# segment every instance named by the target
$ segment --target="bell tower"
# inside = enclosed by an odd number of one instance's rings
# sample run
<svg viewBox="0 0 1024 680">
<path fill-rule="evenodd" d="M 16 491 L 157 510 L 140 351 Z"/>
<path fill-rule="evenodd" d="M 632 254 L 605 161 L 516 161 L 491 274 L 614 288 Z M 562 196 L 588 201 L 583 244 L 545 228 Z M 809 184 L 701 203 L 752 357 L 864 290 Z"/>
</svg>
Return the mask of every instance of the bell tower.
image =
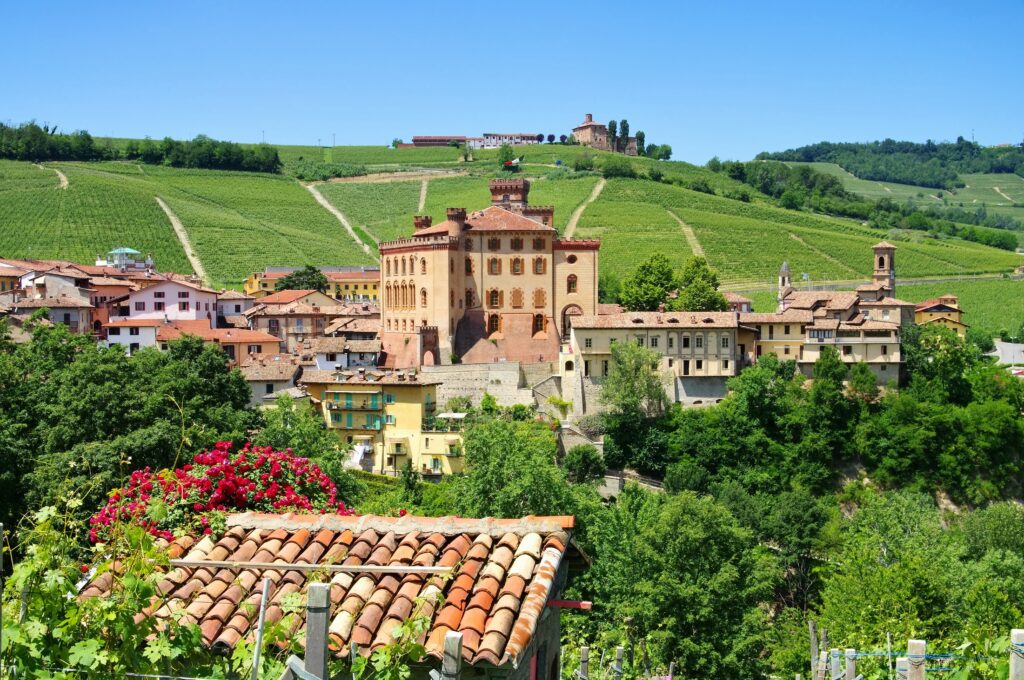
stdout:
<svg viewBox="0 0 1024 680">
<path fill-rule="evenodd" d="M 778 287 L 777 302 L 781 305 L 784 298 L 786 289 L 791 288 L 791 276 L 789 266 L 787 261 L 784 261 L 780 269 L 778 279 Z"/>
<path fill-rule="evenodd" d="M 894 256 L 895 246 L 887 242 L 882 242 L 873 246 L 873 283 L 882 287 L 886 295 L 891 297 L 895 295 L 895 271 Z"/>
</svg>

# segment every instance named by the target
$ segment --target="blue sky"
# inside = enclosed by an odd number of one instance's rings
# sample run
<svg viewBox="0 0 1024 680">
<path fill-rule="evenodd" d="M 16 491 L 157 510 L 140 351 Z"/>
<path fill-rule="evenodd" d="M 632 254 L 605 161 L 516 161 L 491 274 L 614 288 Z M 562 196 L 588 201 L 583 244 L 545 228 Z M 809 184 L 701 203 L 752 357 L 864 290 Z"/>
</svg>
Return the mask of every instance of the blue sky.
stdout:
<svg viewBox="0 0 1024 680">
<path fill-rule="evenodd" d="M 701 163 L 712 157 L 748 159 L 761 150 L 776 150 L 823 140 L 861 141 L 882 138 L 951 140 L 960 134 L 986 144 L 1024 140 L 1023 42 L 1015 36 L 1024 22 L 1024 2 L 858 2 L 636 2 L 360 2 L 7 3 L 0 55 L 7 67 L 0 88 L 0 120 L 16 123 L 32 119 L 99 135 L 189 138 L 201 132 L 217 138 L 285 144 L 329 144 L 334 132 L 339 144 L 384 144 L 416 134 L 479 134 L 485 131 L 569 132 L 590 111 L 599 121 L 626 118 L 651 141 L 671 143 L 678 159 Z"/>
</svg>

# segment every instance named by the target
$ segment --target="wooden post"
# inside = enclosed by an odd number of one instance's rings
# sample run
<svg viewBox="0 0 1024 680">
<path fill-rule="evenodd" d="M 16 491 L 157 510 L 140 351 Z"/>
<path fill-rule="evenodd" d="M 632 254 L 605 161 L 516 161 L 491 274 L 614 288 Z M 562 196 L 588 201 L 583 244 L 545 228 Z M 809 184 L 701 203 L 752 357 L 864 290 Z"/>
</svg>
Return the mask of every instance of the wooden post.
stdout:
<svg viewBox="0 0 1024 680">
<path fill-rule="evenodd" d="M 260 659 L 263 641 L 266 609 L 270 594 L 271 578 L 264 577 L 262 583 L 262 588 L 258 618 L 254 652 L 253 659 L 253 665 L 252 680 L 259 680 L 260 664 Z"/>
<path fill-rule="evenodd" d="M 580 650 L 580 661 L 579 676 L 581 680 L 588 680 L 589 676 L 589 646 L 583 646 Z"/>
<path fill-rule="evenodd" d="M 811 618 L 808 622 L 809 635 L 810 639 L 810 667 L 811 671 L 810 678 L 813 680 L 816 676 L 818 660 L 818 645 L 816 625 L 816 621 Z"/>
<path fill-rule="evenodd" d="M 448 631 L 445 636 L 443 656 L 441 670 L 441 680 L 458 680 L 460 673 L 462 661 L 462 634 L 455 631 Z"/>
<path fill-rule="evenodd" d="M 674 676 L 675 663 L 676 662 L 672 661 L 669 666 L 668 675 L 668 680 L 673 680 Z"/>
<path fill-rule="evenodd" d="M 621 680 L 623 673 L 623 646 L 617 646 L 615 652 L 615 660 L 613 668 L 613 676 L 614 680 Z"/>
<path fill-rule="evenodd" d="M 828 653 L 822 649 L 819 654 L 819 655 L 815 680 L 826 680 L 826 676 L 828 664 Z"/>
<path fill-rule="evenodd" d="M 1009 673 L 1009 680 L 1024 680 L 1024 629 L 1013 629 L 1011 632 L 1011 643 Z"/>
<path fill-rule="evenodd" d="M 926 657 L 926 641 L 922 640 L 908 640 L 907 652 L 908 666 L 908 680 L 924 680 L 926 673 L 927 658 Z"/>
<path fill-rule="evenodd" d="M 843 668 L 842 668 L 840 651 L 837 647 L 830 650 L 830 674 L 831 680 L 840 680 L 843 676 Z"/>
<path fill-rule="evenodd" d="M 896 680 L 908 680 L 908 659 L 905 657 L 898 657 L 896 660 Z"/>
<path fill-rule="evenodd" d="M 856 650 L 848 647 L 845 651 L 845 675 L 844 680 L 854 680 L 856 676 Z"/>
<path fill-rule="evenodd" d="M 327 637 L 329 624 L 330 590 L 330 585 L 323 583 L 314 583 L 309 586 L 308 591 L 306 626 L 306 641 L 304 659 L 304 669 L 319 679 L 328 680 L 327 667 L 328 654 Z"/>
</svg>

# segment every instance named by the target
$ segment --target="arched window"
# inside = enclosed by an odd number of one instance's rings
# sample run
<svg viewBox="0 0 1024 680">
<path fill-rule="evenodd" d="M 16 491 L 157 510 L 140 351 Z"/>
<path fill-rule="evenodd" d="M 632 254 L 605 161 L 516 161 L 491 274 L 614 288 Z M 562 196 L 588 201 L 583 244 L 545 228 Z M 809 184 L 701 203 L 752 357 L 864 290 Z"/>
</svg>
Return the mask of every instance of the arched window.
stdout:
<svg viewBox="0 0 1024 680">
<path fill-rule="evenodd" d="M 427 291 L 424 287 L 420 292 L 420 307 L 427 307 Z"/>
<path fill-rule="evenodd" d="M 491 258 L 488 262 L 488 273 L 492 275 L 499 275 L 501 272 L 501 262 L 499 258 Z"/>
<path fill-rule="evenodd" d="M 521 275 L 523 272 L 523 262 L 522 258 L 516 257 L 511 259 L 511 270 L 512 274 L 517 275 Z"/>
<path fill-rule="evenodd" d="M 498 314 L 491 314 L 488 318 L 488 333 L 491 334 L 498 332 L 500 328 L 500 318 Z"/>
<path fill-rule="evenodd" d="M 500 294 L 498 290 L 493 289 L 488 292 L 488 304 L 491 308 L 495 308 L 499 307 L 500 303 Z"/>
<path fill-rule="evenodd" d="M 545 320 L 544 315 L 540 314 L 535 314 L 533 317 L 533 333 L 535 334 L 543 332 L 545 329 Z"/>
<path fill-rule="evenodd" d="M 468 309 L 473 306 L 473 291 L 468 288 L 465 292 L 465 305 Z"/>
<path fill-rule="evenodd" d="M 465 257 L 465 274 L 473 274 L 473 260 L 469 257 Z"/>
<path fill-rule="evenodd" d="M 523 307 L 524 303 L 524 294 L 521 288 L 516 288 L 512 290 L 511 297 L 511 306 L 514 308 L 519 308 Z"/>
<path fill-rule="evenodd" d="M 533 293 L 533 306 L 536 308 L 544 308 L 546 303 L 546 293 L 544 289 L 540 288 L 536 288 Z"/>
<path fill-rule="evenodd" d="M 407 322 L 404 318 L 402 321 L 402 330 L 405 331 L 407 330 Z"/>
<path fill-rule="evenodd" d="M 407 262 L 405 257 L 404 256 L 401 260 L 401 271 L 402 275 L 406 275 L 407 271 Z"/>
<path fill-rule="evenodd" d="M 420 273 L 422 274 L 426 274 L 427 272 L 427 265 L 426 258 L 422 258 L 420 262 Z"/>
<path fill-rule="evenodd" d="M 495 237 L 488 239 L 488 250 L 499 250 L 501 246 L 500 238 Z"/>
<path fill-rule="evenodd" d="M 577 293 L 577 285 L 578 281 L 576 275 L 569 275 L 567 278 L 567 293 L 572 294 Z"/>
<path fill-rule="evenodd" d="M 385 260 L 385 264 L 386 276 L 390 276 L 391 275 L 391 271 L 390 260 Z"/>
<path fill-rule="evenodd" d="M 878 268 L 880 269 L 884 269 L 885 267 L 885 260 L 884 256 L 880 256 L 878 260 Z"/>
<path fill-rule="evenodd" d="M 511 246 L 512 250 L 518 251 L 523 249 L 523 239 L 520 237 L 515 237 L 511 239 Z"/>
<path fill-rule="evenodd" d="M 574 369 L 574 362 L 570 360 L 565 362 L 565 370 L 566 372 L 573 371 Z"/>
<path fill-rule="evenodd" d="M 455 301 L 454 290 L 452 289 L 450 290 L 449 303 L 450 307 L 454 307 L 455 305 Z"/>
<path fill-rule="evenodd" d="M 535 257 L 533 264 L 533 270 L 534 274 L 544 274 L 546 271 L 546 260 L 542 257 Z"/>
</svg>

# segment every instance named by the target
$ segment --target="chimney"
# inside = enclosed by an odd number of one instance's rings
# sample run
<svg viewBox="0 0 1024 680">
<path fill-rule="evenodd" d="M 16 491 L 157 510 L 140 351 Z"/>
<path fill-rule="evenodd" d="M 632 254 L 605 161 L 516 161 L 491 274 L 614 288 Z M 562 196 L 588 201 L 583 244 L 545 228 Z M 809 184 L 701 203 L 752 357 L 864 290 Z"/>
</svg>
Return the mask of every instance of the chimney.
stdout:
<svg viewBox="0 0 1024 680">
<path fill-rule="evenodd" d="M 466 208 L 447 208 L 447 219 L 457 225 L 460 231 L 465 228 L 466 216 Z"/>
<path fill-rule="evenodd" d="M 416 231 L 423 229 L 429 228 L 432 223 L 432 216 L 428 215 L 417 215 L 413 217 L 414 227 Z"/>
<path fill-rule="evenodd" d="M 588 114 L 585 114 L 584 124 L 591 123 L 593 122 L 593 118 L 591 113 L 586 113 Z"/>
</svg>

